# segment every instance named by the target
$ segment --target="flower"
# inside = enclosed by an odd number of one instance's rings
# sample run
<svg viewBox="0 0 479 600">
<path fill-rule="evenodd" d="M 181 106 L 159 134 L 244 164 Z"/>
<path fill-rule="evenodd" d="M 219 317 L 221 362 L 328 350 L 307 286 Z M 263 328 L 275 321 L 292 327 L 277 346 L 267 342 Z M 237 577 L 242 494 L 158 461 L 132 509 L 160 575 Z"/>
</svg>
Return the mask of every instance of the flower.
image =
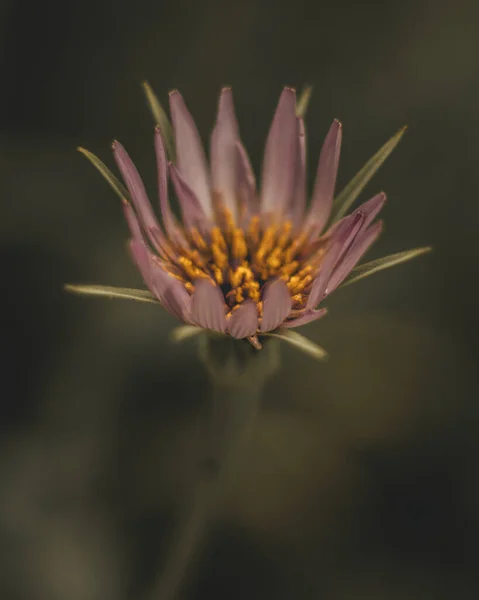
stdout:
<svg viewBox="0 0 479 600">
<path fill-rule="evenodd" d="M 185 324 L 246 340 L 261 349 L 259 337 L 274 332 L 297 342 L 299 337 L 285 331 L 322 318 L 328 311 L 317 306 L 344 282 L 358 262 L 382 232 L 382 221 L 375 221 L 387 198 L 381 191 L 348 215 L 343 216 L 366 183 L 399 141 L 403 129 L 379 151 L 334 202 L 334 195 L 342 137 L 342 125 L 337 119 L 332 123 L 321 149 L 311 201 L 306 202 L 306 145 L 303 102 L 297 103 L 295 89 L 286 86 L 281 94 L 267 138 L 259 190 L 245 149 L 241 141 L 230 87 L 221 90 L 216 123 L 211 134 L 209 166 L 194 121 L 180 93 L 174 89 L 169 95 L 176 159 L 173 163 L 164 113 L 160 113 L 163 124 L 155 128 L 155 139 L 161 223 L 155 214 L 138 171 L 120 142 L 112 143 L 114 158 L 126 185 L 126 190 L 96 157 L 81 149 L 103 173 L 121 197 L 131 237 L 130 246 L 131 254 L 151 294 L 137 293 L 136 299 L 158 301 L 171 314 Z M 355 275 L 356 279 L 426 251 L 422 248 L 374 262 Z M 71 287 L 72 291 L 134 297 L 127 289 L 116 293 L 107 288 Z M 181 222 L 172 212 L 168 197 L 168 180 L 172 183 L 181 211 Z M 169 149 L 170 161 L 165 150 L 165 140 Z"/>
</svg>

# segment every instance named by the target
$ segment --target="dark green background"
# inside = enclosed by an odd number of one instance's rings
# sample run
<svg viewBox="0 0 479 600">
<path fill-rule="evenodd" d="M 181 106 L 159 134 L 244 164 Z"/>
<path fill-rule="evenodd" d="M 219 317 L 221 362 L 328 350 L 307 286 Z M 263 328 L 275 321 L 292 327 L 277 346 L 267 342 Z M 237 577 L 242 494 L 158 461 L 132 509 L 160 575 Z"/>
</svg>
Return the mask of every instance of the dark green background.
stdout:
<svg viewBox="0 0 479 600">
<path fill-rule="evenodd" d="M 266 388 L 262 415 L 244 460 L 232 474 L 219 509 L 217 528 L 203 552 L 186 598 L 372 600 L 432 600 L 477 598 L 477 541 L 479 532 L 477 283 L 479 92 L 479 4 L 473 0 L 426 0 L 398 2 L 270 2 L 249 0 L 188 2 L 4 0 L 0 5 L 0 169 L 2 273 L 2 389 L 0 409 L 0 598 L 7 600 L 129 600 L 143 597 L 163 561 L 178 513 L 194 486 L 197 420 L 210 390 L 192 343 L 173 347 L 166 338 L 175 322 L 155 306 L 66 296 L 61 289 L 65 281 L 141 287 L 126 250 L 127 230 L 117 198 L 74 147 L 84 145 L 112 165 L 109 143 L 115 136 L 129 149 L 155 198 L 155 175 L 151 120 L 139 84 L 147 78 L 165 103 L 170 88 L 180 88 L 206 141 L 212 127 L 220 85 L 232 84 L 243 138 L 258 173 L 264 140 L 282 85 L 315 85 L 307 119 L 310 173 L 314 171 L 321 142 L 333 117 L 344 121 L 344 138 L 339 187 L 404 123 L 411 128 L 361 199 L 386 189 L 385 231 L 370 257 L 431 243 L 435 253 L 340 291 L 328 300 L 329 317 L 301 330 L 330 351 L 330 361 L 323 365 L 284 347 L 282 369 Z"/>
</svg>

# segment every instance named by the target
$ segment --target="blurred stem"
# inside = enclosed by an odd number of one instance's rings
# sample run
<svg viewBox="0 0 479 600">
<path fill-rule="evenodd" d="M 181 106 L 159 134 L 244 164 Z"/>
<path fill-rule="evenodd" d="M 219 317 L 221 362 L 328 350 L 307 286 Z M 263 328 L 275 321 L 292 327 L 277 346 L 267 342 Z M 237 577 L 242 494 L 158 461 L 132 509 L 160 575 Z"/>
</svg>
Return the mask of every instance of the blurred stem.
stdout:
<svg viewBox="0 0 479 600">
<path fill-rule="evenodd" d="M 205 450 L 199 462 L 199 480 L 160 576 L 154 588 L 152 600 L 175 600 L 183 588 L 187 577 L 206 537 L 225 483 L 235 467 L 256 422 L 265 381 L 276 369 L 279 364 L 276 344 L 272 339 L 268 345 L 269 349 L 258 352 L 245 343 L 228 340 L 213 340 L 205 335 L 200 344 L 200 355 L 208 371 L 212 386 L 211 399 L 202 426 Z"/>
</svg>

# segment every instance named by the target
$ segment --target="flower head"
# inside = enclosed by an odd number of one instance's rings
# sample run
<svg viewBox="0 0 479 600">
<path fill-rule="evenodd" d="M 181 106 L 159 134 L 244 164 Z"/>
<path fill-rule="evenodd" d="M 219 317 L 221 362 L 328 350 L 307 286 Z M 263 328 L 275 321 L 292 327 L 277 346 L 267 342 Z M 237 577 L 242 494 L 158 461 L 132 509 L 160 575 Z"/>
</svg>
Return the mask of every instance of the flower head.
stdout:
<svg viewBox="0 0 479 600">
<path fill-rule="evenodd" d="M 231 88 L 221 90 L 216 123 L 212 131 L 208 164 L 195 123 L 178 90 L 170 93 L 170 107 L 173 127 L 175 162 L 168 160 L 165 148 L 164 126 L 155 128 L 155 138 L 161 223 L 153 209 L 138 171 L 120 142 L 113 142 L 113 154 L 126 186 L 126 190 L 97 158 L 84 151 L 109 180 L 121 197 L 131 237 L 130 247 L 133 258 L 152 296 L 170 313 L 185 324 L 222 333 L 238 339 L 247 339 L 257 348 L 261 347 L 258 336 L 280 329 L 284 331 L 321 318 L 327 311 L 317 306 L 342 283 L 381 232 L 383 222 L 375 220 L 387 197 L 381 192 L 346 216 L 342 216 L 375 171 L 399 141 L 403 130 L 385 145 L 347 187 L 338 202 L 333 203 L 342 136 L 342 124 L 336 120 L 332 123 L 320 153 L 311 201 L 306 200 L 306 150 L 305 127 L 294 89 L 287 87 L 282 92 L 267 138 L 259 190 L 245 149 L 241 142 Z M 172 183 L 181 211 L 181 222 L 172 212 L 168 197 L 168 180 Z M 393 257 L 388 258 L 374 270 L 388 266 Z"/>
</svg>

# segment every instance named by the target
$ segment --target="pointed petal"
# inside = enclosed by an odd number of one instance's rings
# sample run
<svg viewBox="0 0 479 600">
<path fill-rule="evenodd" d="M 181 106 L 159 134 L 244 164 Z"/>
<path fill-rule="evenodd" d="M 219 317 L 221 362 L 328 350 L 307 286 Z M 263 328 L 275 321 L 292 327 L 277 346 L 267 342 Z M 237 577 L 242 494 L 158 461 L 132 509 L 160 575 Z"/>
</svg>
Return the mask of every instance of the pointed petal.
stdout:
<svg viewBox="0 0 479 600">
<path fill-rule="evenodd" d="M 162 133 L 165 143 L 166 151 L 170 161 L 175 162 L 175 154 L 174 139 L 172 127 L 166 113 L 154 92 L 148 82 L 144 81 L 142 85 L 151 111 L 156 125 Z"/>
<path fill-rule="evenodd" d="M 177 166 L 184 180 L 196 195 L 206 215 L 211 218 L 213 216 L 209 175 L 205 155 L 199 134 L 193 119 L 186 106 L 182 97 L 177 90 L 170 93 L 170 107 L 175 135 Z"/>
<path fill-rule="evenodd" d="M 96 285 L 78 285 L 66 284 L 64 287 L 66 291 L 79 295 L 96 296 L 111 298 L 117 298 L 133 300 L 149 303 L 159 304 L 158 300 L 154 297 L 150 291 L 146 290 L 116 287 Z"/>
<path fill-rule="evenodd" d="M 262 175 L 261 208 L 262 212 L 282 215 L 292 201 L 296 173 L 297 139 L 296 99 L 294 90 L 290 88 L 285 88 L 280 97 L 267 140 L 264 158 Z"/>
<path fill-rule="evenodd" d="M 244 217 L 248 217 L 258 212 L 259 208 L 258 198 L 256 188 L 256 179 L 247 153 L 243 145 L 238 141 L 236 145 L 237 175 L 237 187 L 239 210 L 239 214 L 240 218 Z"/>
<path fill-rule="evenodd" d="M 311 309 L 315 308 L 321 301 L 325 297 L 331 276 L 336 268 L 341 262 L 362 230 L 365 215 L 359 214 L 352 214 L 344 218 L 338 223 L 328 232 L 329 242 L 328 247 L 319 267 L 319 272 L 314 281 L 312 287 L 307 303 L 306 308 Z"/>
<path fill-rule="evenodd" d="M 256 303 L 251 300 L 246 300 L 235 310 L 233 312 L 228 322 L 228 332 L 232 337 L 240 339 L 255 335 L 258 328 L 258 312 Z"/>
<path fill-rule="evenodd" d="M 331 275 L 343 249 L 343 244 L 341 241 L 337 241 L 331 247 L 321 262 L 319 274 L 318 274 L 313 283 L 310 294 L 309 294 L 306 307 L 308 311 L 316 308 L 323 298 L 325 294 Z"/>
<path fill-rule="evenodd" d="M 283 280 L 279 279 L 266 286 L 263 296 L 263 313 L 260 326 L 260 331 L 265 332 L 273 330 L 280 326 L 290 313 L 292 305 L 292 300 L 290 292 L 286 284 Z"/>
<path fill-rule="evenodd" d="M 298 118 L 298 133 L 297 142 L 298 146 L 297 153 L 297 165 L 294 195 L 291 210 L 291 216 L 295 230 L 297 231 L 301 225 L 303 221 L 306 202 L 306 138 L 304 121 L 302 118 Z"/>
<path fill-rule="evenodd" d="M 332 206 L 335 187 L 339 163 L 340 152 L 342 139 L 342 125 L 338 120 L 334 120 L 325 139 L 320 155 L 312 198 L 310 212 L 308 216 L 307 224 L 313 228 L 315 236 L 322 231 L 329 218 Z"/>
<path fill-rule="evenodd" d="M 380 192 L 380 193 L 374 196 L 374 197 L 360 205 L 351 215 L 360 214 L 364 215 L 364 221 L 362 226 L 363 230 L 367 229 L 374 219 L 379 213 L 382 209 L 386 200 L 386 195 L 384 192 Z"/>
<path fill-rule="evenodd" d="M 145 237 L 144 232 L 141 228 L 138 218 L 131 204 L 124 202 L 123 205 L 123 212 L 133 239 L 146 244 L 148 243 Z M 164 236 L 161 230 L 156 229 L 146 232 L 149 238 L 155 240 L 157 244 L 153 244 L 162 259 L 167 260 L 167 255 L 164 250 L 163 246 L 164 242 Z"/>
<path fill-rule="evenodd" d="M 84 148 L 78 147 L 78 151 L 86 157 L 101 174 L 121 199 L 126 201 L 130 201 L 130 197 L 126 188 L 99 158 Z"/>
<path fill-rule="evenodd" d="M 191 188 L 186 182 L 175 165 L 170 162 L 169 167 L 171 179 L 180 204 L 183 220 L 187 228 L 198 226 L 203 230 L 207 219 L 203 210 L 202 206 L 193 190 Z"/>
<path fill-rule="evenodd" d="M 323 360 L 327 358 L 327 352 L 321 347 L 305 337 L 298 333 L 289 329 L 285 329 L 274 333 L 266 333 L 264 335 L 281 339 L 287 342 L 307 354 L 319 360 Z"/>
<path fill-rule="evenodd" d="M 218 287 L 210 281 L 206 279 L 199 279 L 194 281 L 195 291 L 192 297 L 191 313 L 193 322 L 199 326 L 204 328 L 222 332 L 226 332 L 227 322 L 225 312 L 225 305 L 223 295 Z"/>
<path fill-rule="evenodd" d="M 159 193 L 160 207 L 164 227 L 167 235 L 172 242 L 186 247 L 187 243 L 183 234 L 182 229 L 178 224 L 177 220 L 171 209 L 168 197 L 168 167 L 163 139 L 160 129 L 157 127 L 155 130 L 155 149 L 157 161 L 158 191 Z"/>
<path fill-rule="evenodd" d="M 284 322 L 281 328 L 286 328 L 290 329 L 298 327 L 319 319 L 327 314 L 327 308 L 322 308 L 318 310 L 307 310 L 300 316 Z"/>
<path fill-rule="evenodd" d="M 329 281 L 326 291 L 326 295 L 332 293 L 342 282 L 380 234 L 382 229 L 382 222 L 380 221 L 371 226 L 366 230 L 361 232 L 347 253 L 336 267 Z"/>
<path fill-rule="evenodd" d="M 138 218 L 130 203 L 123 203 L 123 209 L 124 215 L 128 225 L 132 238 L 138 241 L 145 241 L 143 233 L 139 223 Z"/>
<path fill-rule="evenodd" d="M 333 222 L 337 221 L 345 215 L 363 189 L 376 172 L 396 146 L 406 130 L 404 126 L 373 156 L 355 176 L 336 198 L 334 201 L 333 211 Z"/>
<path fill-rule="evenodd" d="M 152 255 L 144 243 L 134 240 L 130 242 L 130 247 L 134 261 L 135 261 L 146 284 L 153 294 L 161 303 L 168 312 L 180 320 L 190 323 L 191 298 L 181 282 L 173 277 L 168 273 L 154 260 Z"/>
<path fill-rule="evenodd" d="M 142 180 L 135 166 L 123 146 L 118 142 L 113 142 L 113 148 L 114 158 L 121 172 L 127 187 L 140 223 L 156 250 L 160 251 L 161 247 L 164 243 L 164 236 L 150 203 Z"/>
<path fill-rule="evenodd" d="M 224 88 L 221 92 L 219 102 L 217 120 L 211 136 L 211 166 L 212 188 L 214 192 L 219 194 L 223 203 L 231 212 L 236 222 L 237 216 L 237 151 L 236 144 L 239 137 L 238 124 L 236 119 L 231 88 Z"/>
<path fill-rule="evenodd" d="M 377 272 L 395 266 L 432 251 L 432 247 L 422 247 L 393 254 L 383 257 L 355 267 L 345 279 L 342 284 L 343 287 L 356 282 Z"/>
<path fill-rule="evenodd" d="M 170 339 L 174 342 L 179 343 L 196 336 L 204 331 L 202 328 L 191 325 L 180 325 L 173 330 L 170 335 Z"/>
</svg>

